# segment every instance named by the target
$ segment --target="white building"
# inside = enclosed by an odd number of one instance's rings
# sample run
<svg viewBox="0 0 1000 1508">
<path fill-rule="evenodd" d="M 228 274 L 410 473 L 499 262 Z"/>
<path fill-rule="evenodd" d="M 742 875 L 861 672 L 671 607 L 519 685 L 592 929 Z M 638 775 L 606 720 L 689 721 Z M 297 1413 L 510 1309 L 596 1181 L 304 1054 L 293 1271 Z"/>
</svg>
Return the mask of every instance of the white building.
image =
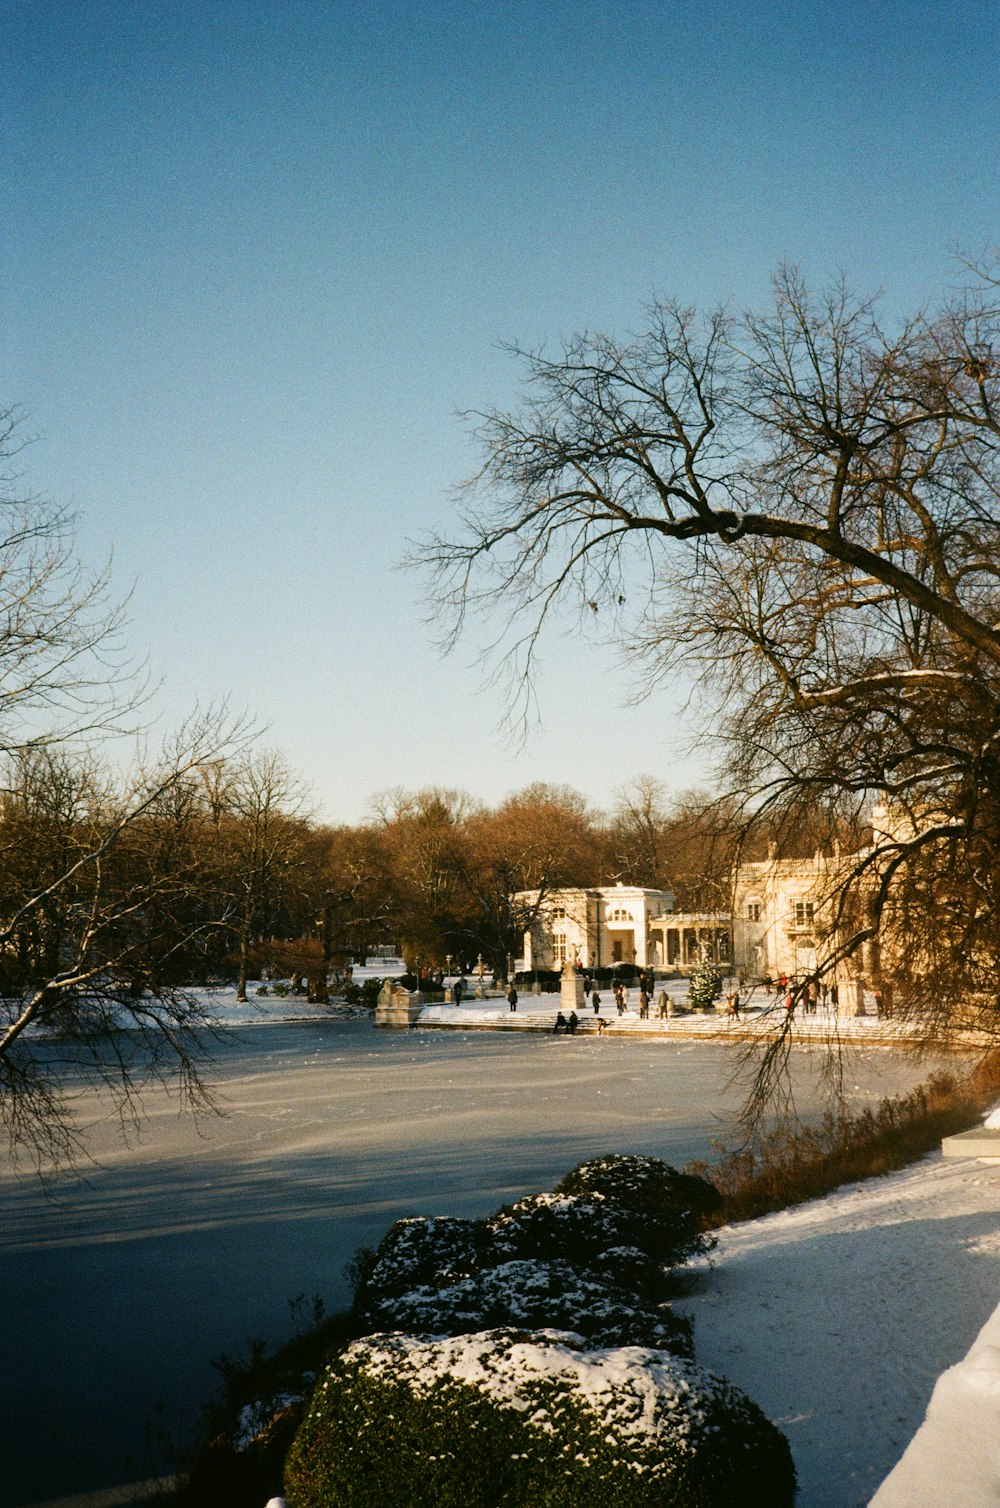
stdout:
<svg viewBox="0 0 1000 1508">
<path fill-rule="evenodd" d="M 842 862 L 839 856 L 818 853 L 807 859 L 785 859 L 774 856 L 759 862 L 742 864 L 735 875 L 733 919 L 734 967 L 753 978 L 785 974 L 801 977 L 813 971 L 833 943 L 833 923 L 829 895 Z"/>
<path fill-rule="evenodd" d="M 585 968 L 606 967 L 618 962 L 687 973 L 703 960 L 715 963 L 724 971 L 745 973 L 750 979 L 783 974 L 802 977 L 820 965 L 834 944 L 831 892 L 844 863 L 858 857 L 817 853 L 810 859 L 771 858 L 741 865 L 733 877 L 733 912 L 676 913 L 672 892 L 622 885 L 554 891 L 541 905 L 535 925 L 524 937 L 524 968 L 559 969 L 567 958 Z M 529 906 L 537 904 L 538 892 L 523 892 L 519 899 Z"/>
<path fill-rule="evenodd" d="M 586 968 L 607 967 L 621 961 L 642 968 L 659 963 L 656 924 L 673 913 L 673 893 L 620 884 L 608 887 L 568 888 L 552 892 L 540 905 L 537 919 L 532 929 L 524 934 L 524 962 L 526 970 L 560 968 L 568 958 Z M 517 899 L 530 908 L 538 903 L 538 891 L 521 893 Z"/>
<path fill-rule="evenodd" d="M 560 968 L 567 957 L 587 968 L 610 966 L 617 962 L 688 973 L 701 961 L 715 962 L 724 972 L 743 973 L 751 980 L 786 975 L 802 978 L 825 964 L 840 940 L 836 926 L 836 897 L 847 874 L 862 865 L 870 883 L 879 870 L 871 867 L 871 849 L 843 854 L 836 843 L 829 853 L 818 851 L 810 858 L 781 858 L 773 851 L 766 860 L 740 864 L 732 879 L 733 912 L 677 913 L 672 892 L 624 885 L 555 891 L 541 905 L 536 925 L 525 936 L 525 968 Z M 872 814 L 874 842 L 904 841 L 916 831 L 917 816 L 876 805 Z M 865 960 L 846 960 L 832 976 L 842 984 L 879 965 L 866 955 Z M 538 891 L 520 897 L 529 904 L 537 903 Z M 937 821 L 945 820 L 944 813 L 930 813 Z"/>
<path fill-rule="evenodd" d="M 537 921 L 524 939 L 524 966 L 527 970 L 560 968 L 568 958 L 586 968 L 608 967 L 620 962 L 640 968 L 655 967 L 688 970 L 705 958 L 726 967 L 731 956 L 731 931 L 729 914 L 676 914 L 673 892 L 618 884 L 609 887 L 569 888 L 552 892 L 539 908 Z M 538 904 L 538 891 L 522 893 L 518 898 L 527 908 Z"/>
</svg>

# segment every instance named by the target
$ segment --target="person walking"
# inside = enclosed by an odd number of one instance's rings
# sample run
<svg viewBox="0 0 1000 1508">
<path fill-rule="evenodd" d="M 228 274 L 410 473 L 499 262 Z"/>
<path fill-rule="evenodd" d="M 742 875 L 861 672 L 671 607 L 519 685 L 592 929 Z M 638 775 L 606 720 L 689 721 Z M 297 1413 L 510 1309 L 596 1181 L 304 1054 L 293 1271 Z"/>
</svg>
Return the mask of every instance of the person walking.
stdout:
<svg viewBox="0 0 1000 1508">
<path fill-rule="evenodd" d="M 640 989 L 639 998 L 639 1013 L 640 1019 L 648 1019 L 649 1009 L 649 997 L 644 983 Z"/>
<path fill-rule="evenodd" d="M 460 977 L 456 981 L 453 987 L 453 999 L 456 1006 L 460 1006 L 464 988 L 464 977 Z"/>
<path fill-rule="evenodd" d="M 518 995 L 515 984 L 511 982 L 508 988 L 507 994 L 507 998 L 511 1012 L 516 1012 L 518 999 Z"/>
<path fill-rule="evenodd" d="M 595 988 L 592 993 L 591 1000 L 594 1016 L 598 1015 L 600 1007 L 600 996 L 598 990 Z"/>
<path fill-rule="evenodd" d="M 658 1014 L 661 1019 L 668 1019 L 672 1014 L 672 1005 L 671 1000 L 665 988 L 661 988 L 658 997 Z"/>
</svg>

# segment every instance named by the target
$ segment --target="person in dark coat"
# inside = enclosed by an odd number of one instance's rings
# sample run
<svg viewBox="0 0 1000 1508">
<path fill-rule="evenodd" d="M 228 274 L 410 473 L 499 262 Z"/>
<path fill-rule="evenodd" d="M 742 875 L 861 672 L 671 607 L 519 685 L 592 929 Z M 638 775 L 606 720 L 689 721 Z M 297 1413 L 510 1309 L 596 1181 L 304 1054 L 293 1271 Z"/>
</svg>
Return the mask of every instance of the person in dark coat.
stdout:
<svg viewBox="0 0 1000 1508">
<path fill-rule="evenodd" d="M 574 1009 L 570 1014 L 567 1024 L 567 1031 L 571 1034 L 575 1034 L 578 1024 L 579 1019 Z"/>
<path fill-rule="evenodd" d="M 517 1008 L 518 994 L 513 981 L 509 986 L 507 993 L 507 997 L 511 1013 L 515 1012 Z"/>
<path fill-rule="evenodd" d="M 455 983 L 453 987 L 453 998 L 456 1006 L 460 1005 L 464 987 L 464 978 L 460 978 Z"/>
<path fill-rule="evenodd" d="M 553 1030 L 555 1034 L 568 1030 L 568 1024 L 563 1014 L 560 1009 L 556 1017 Z"/>
</svg>

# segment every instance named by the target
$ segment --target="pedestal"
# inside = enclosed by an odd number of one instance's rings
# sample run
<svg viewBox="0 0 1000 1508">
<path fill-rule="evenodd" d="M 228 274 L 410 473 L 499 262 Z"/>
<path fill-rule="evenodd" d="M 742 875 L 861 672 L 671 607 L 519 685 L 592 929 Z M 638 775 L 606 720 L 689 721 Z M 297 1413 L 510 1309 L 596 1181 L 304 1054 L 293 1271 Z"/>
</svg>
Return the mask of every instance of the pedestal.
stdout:
<svg viewBox="0 0 1000 1508">
<path fill-rule="evenodd" d="M 411 993 L 400 987 L 387 986 L 380 992 L 374 1015 L 374 1026 L 387 1027 L 407 1028 L 415 1024 L 422 1010 L 422 1002 L 419 992 Z"/>
<path fill-rule="evenodd" d="M 578 1016 L 584 1007 L 584 994 L 582 977 L 568 960 L 563 969 L 560 982 L 560 1006 L 564 1014 L 570 1011 L 576 1011 Z"/>
</svg>

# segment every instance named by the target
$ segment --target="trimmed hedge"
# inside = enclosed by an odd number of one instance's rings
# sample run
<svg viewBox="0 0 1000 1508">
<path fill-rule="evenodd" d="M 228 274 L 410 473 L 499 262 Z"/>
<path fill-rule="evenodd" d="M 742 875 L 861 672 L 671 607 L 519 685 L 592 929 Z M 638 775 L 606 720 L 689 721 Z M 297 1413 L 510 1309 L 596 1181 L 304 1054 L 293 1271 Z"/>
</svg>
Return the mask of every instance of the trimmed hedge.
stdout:
<svg viewBox="0 0 1000 1508">
<path fill-rule="evenodd" d="M 665 1352 L 642 1349 L 584 1351 L 573 1337 L 550 1331 L 539 1334 L 492 1332 L 424 1342 L 399 1335 L 370 1337 L 333 1362 L 317 1387 L 286 1463 L 285 1492 L 291 1508 L 496 1508 L 740 1508 L 790 1508 L 796 1494 L 794 1469 L 786 1440 L 749 1399 L 729 1384 Z"/>
<path fill-rule="evenodd" d="M 525 1329 L 552 1328 L 575 1333 L 597 1347 L 634 1345 L 655 1346 L 689 1357 L 692 1353 L 690 1321 L 674 1314 L 666 1304 L 642 1300 L 645 1273 L 634 1286 L 630 1276 L 634 1265 L 644 1262 L 641 1252 L 618 1248 L 616 1270 L 605 1275 L 578 1272 L 569 1262 L 510 1261 L 442 1288 L 422 1286 L 372 1302 L 366 1318 L 377 1329 L 446 1336 L 502 1327 Z"/>
</svg>

